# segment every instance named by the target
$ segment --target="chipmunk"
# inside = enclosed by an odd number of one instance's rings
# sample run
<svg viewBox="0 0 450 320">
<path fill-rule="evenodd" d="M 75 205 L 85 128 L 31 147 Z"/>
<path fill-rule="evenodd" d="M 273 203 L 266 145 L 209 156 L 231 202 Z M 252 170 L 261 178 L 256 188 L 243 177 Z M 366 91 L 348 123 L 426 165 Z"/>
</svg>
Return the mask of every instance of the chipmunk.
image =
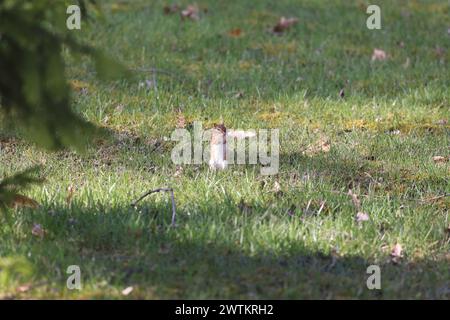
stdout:
<svg viewBox="0 0 450 320">
<path fill-rule="evenodd" d="M 227 168 L 228 164 L 227 157 L 227 137 L 236 138 L 240 139 L 248 137 L 254 137 L 256 134 L 253 132 L 249 132 L 238 130 L 227 130 L 223 123 L 219 124 L 214 124 L 214 126 L 211 130 L 210 151 L 210 156 L 209 165 L 211 169 L 219 169 L 223 170 Z"/>
<path fill-rule="evenodd" d="M 227 159 L 227 146 L 226 141 L 227 135 L 227 131 L 226 127 L 222 124 L 215 124 L 211 131 L 210 152 L 210 156 L 209 165 L 211 169 L 222 169 L 222 170 L 226 168 L 228 164 Z"/>
</svg>

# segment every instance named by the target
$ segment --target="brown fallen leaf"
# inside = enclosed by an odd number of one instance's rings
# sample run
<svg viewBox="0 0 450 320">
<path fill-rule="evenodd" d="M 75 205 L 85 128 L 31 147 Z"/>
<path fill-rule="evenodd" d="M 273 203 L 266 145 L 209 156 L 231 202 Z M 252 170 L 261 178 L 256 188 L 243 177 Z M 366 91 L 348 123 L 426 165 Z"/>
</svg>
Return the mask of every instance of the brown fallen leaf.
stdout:
<svg viewBox="0 0 450 320">
<path fill-rule="evenodd" d="M 403 259 L 403 252 L 402 254 L 403 249 L 401 245 L 398 243 L 396 243 L 392 249 L 390 254 L 391 258 L 391 261 L 395 263 L 399 263 L 401 259 L 402 257 Z"/>
<path fill-rule="evenodd" d="M 433 156 L 433 160 L 436 164 L 440 164 L 445 163 L 449 161 L 449 158 L 448 157 L 440 156 Z"/>
<path fill-rule="evenodd" d="M 39 207 L 39 203 L 32 199 L 28 197 L 22 195 L 16 194 L 18 195 L 15 195 L 9 205 L 9 207 L 14 208 L 14 209 L 26 207 L 35 209 Z"/>
<path fill-rule="evenodd" d="M 326 137 L 322 136 L 318 141 L 308 146 L 307 149 L 302 152 L 303 155 L 312 156 L 322 152 L 323 153 L 327 153 L 329 152 L 331 148 L 331 144 L 330 140 Z"/>
<path fill-rule="evenodd" d="M 181 12 L 181 16 L 183 19 L 186 18 L 196 21 L 200 19 L 199 13 L 199 9 L 197 5 L 189 5 L 182 11 Z"/>
<path fill-rule="evenodd" d="M 230 30 L 228 33 L 229 36 L 234 37 L 240 37 L 242 34 L 242 30 L 240 28 L 237 28 Z"/>
<path fill-rule="evenodd" d="M 35 222 L 31 231 L 32 235 L 38 237 L 42 239 L 45 235 L 46 231 L 44 230 L 40 224 L 36 224 Z"/>
<path fill-rule="evenodd" d="M 375 48 L 373 52 L 371 60 L 374 61 L 382 61 L 387 60 L 388 56 L 385 51 L 384 51 L 380 49 Z"/>
<path fill-rule="evenodd" d="M 285 31 L 298 22 L 298 18 L 293 17 L 287 18 L 283 17 L 281 17 L 277 24 L 273 27 L 272 31 L 277 34 L 280 34 Z"/>
</svg>

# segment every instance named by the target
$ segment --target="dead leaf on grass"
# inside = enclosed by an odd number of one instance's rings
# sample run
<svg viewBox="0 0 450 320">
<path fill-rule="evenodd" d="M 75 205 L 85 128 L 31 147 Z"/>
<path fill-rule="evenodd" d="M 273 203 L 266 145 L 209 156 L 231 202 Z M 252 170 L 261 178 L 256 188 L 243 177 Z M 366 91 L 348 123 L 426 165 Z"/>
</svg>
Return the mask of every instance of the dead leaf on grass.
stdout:
<svg viewBox="0 0 450 320">
<path fill-rule="evenodd" d="M 445 163 L 449 161 L 449 157 L 439 156 L 433 156 L 433 161 L 437 164 L 441 164 Z"/>
<path fill-rule="evenodd" d="M 302 152 L 303 155 L 312 156 L 313 156 L 319 153 L 328 153 L 331 149 L 331 143 L 330 141 L 327 137 L 321 136 L 318 141 L 308 146 L 307 149 Z"/>
<path fill-rule="evenodd" d="M 298 18 L 293 17 L 287 18 L 283 17 L 281 17 L 277 24 L 273 27 L 272 32 L 276 34 L 280 34 L 282 33 L 298 22 Z"/>
<path fill-rule="evenodd" d="M 392 249 L 390 254 L 391 258 L 391 261 L 395 263 L 399 263 L 400 261 L 403 257 L 403 249 L 401 245 L 402 244 L 396 243 Z"/>
<path fill-rule="evenodd" d="M 385 51 L 384 51 L 380 49 L 375 48 L 373 52 L 371 60 L 374 61 L 383 61 L 388 59 L 388 56 Z"/>
<path fill-rule="evenodd" d="M 239 37 L 243 34 L 242 29 L 238 28 L 234 28 L 236 29 L 233 29 L 229 31 L 228 30 L 228 35 L 232 37 Z"/>
<path fill-rule="evenodd" d="M 183 19 L 187 18 L 192 20 L 194 21 L 198 21 L 200 18 L 199 13 L 199 9 L 197 5 L 189 5 L 182 11 L 181 12 L 181 16 Z"/>
</svg>

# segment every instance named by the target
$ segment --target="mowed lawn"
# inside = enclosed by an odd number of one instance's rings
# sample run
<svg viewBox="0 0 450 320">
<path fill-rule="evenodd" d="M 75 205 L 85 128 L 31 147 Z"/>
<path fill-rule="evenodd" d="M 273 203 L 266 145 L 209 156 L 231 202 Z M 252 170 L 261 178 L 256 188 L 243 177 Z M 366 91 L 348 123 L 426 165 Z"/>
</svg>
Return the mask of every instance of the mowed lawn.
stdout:
<svg viewBox="0 0 450 320">
<path fill-rule="evenodd" d="M 42 204 L 38 209 L 22 208 L 8 211 L 12 222 L 0 224 L 0 298 L 155 299 L 186 298 L 314 299 L 371 298 L 450 298 L 450 125 L 450 4 L 446 1 L 376 1 L 381 8 L 382 30 L 367 30 L 366 25 L 368 1 L 272 0 L 248 1 L 197 1 L 200 20 L 182 19 L 179 13 L 163 14 L 168 1 L 101 1 L 104 18 L 83 19 L 76 37 L 109 53 L 135 72 L 135 78 L 112 82 L 98 82 L 89 58 L 76 59 L 67 51 L 67 76 L 73 89 L 73 108 L 89 121 L 108 129 L 109 136 L 96 139 L 83 155 L 70 151 L 53 153 L 34 147 L 13 134 L 12 124 L 3 123 L 0 132 L 0 178 L 33 165 L 42 165 L 39 175 L 47 180 L 23 193 Z M 278 175 L 261 176 L 260 165 L 233 165 L 227 171 L 212 172 L 206 164 L 176 166 L 171 159 L 173 129 L 181 126 L 191 130 L 193 121 L 201 121 L 205 129 L 222 120 L 229 129 L 280 129 L 280 165 Z M 170 227 L 171 203 L 169 194 L 152 194 L 134 208 L 130 204 L 145 191 L 162 187 L 173 187 L 177 208 L 177 227 Z M 68 265 L 80 266 L 82 290 L 69 290 L 66 285 Z M 375 264 L 381 267 L 381 290 L 367 289 L 367 266 Z M 278 36 L 270 31 L 282 16 L 299 18 L 299 22 Z M 384 50 L 387 59 L 371 60 L 374 49 Z M 348 193 L 349 189 L 360 198 L 361 208 L 357 209 Z M 356 221 L 357 211 L 367 214 L 368 221 Z M 181 10 L 191 3 L 179 1 Z M 394 258 L 390 252 L 401 247 Z"/>
</svg>

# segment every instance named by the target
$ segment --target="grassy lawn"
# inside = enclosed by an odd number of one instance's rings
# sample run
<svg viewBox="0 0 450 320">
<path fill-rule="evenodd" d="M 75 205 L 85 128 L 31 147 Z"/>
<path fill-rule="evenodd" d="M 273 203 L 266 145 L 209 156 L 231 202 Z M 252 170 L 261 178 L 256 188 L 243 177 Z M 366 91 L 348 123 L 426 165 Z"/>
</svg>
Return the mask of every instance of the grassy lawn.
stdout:
<svg viewBox="0 0 450 320">
<path fill-rule="evenodd" d="M 366 25 L 368 1 L 271 0 L 249 1 L 196 1 L 200 9 L 199 21 L 182 20 L 179 13 L 164 15 L 166 1 L 130 1 L 102 1 L 105 20 L 82 21 L 79 38 L 102 49 L 136 71 L 134 79 L 107 83 L 96 80 L 90 59 L 77 59 L 67 53 L 67 73 L 72 85 L 74 109 L 90 121 L 109 130 L 109 136 L 95 141 L 86 153 L 43 151 L 11 134 L 14 129 L 5 122 L 0 130 L 0 178 L 33 165 L 43 165 L 40 174 L 46 181 L 25 193 L 42 205 L 37 209 L 23 208 L 9 211 L 13 223 L 0 225 L 0 298 L 125 298 L 166 299 L 175 298 L 328 299 L 351 298 L 450 298 L 450 148 L 450 5 L 448 1 L 377 1 L 382 13 L 382 30 L 367 30 Z M 260 174 L 260 165 L 233 165 L 225 171 L 211 171 L 206 164 L 177 166 L 171 160 L 171 133 L 178 125 L 190 129 L 193 121 L 201 121 L 206 129 L 222 119 L 229 129 L 280 129 L 280 166 L 278 175 L 266 176 Z M 159 193 L 149 196 L 134 208 L 129 205 L 145 191 L 167 186 L 174 188 L 177 210 L 177 227 L 170 227 L 171 206 L 170 195 Z M 76 264 L 81 268 L 82 291 L 66 289 L 67 266 Z M 381 267 L 381 290 L 368 290 L 366 267 L 374 263 Z M 279 36 L 269 31 L 282 16 L 299 18 L 299 22 Z M 370 220 L 359 222 L 348 189 L 360 197 L 361 209 Z M 387 52 L 387 60 L 370 61 L 375 47 Z M 402 246 L 401 257 L 390 257 L 396 243 Z M 46 232 L 42 237 L 31 234 L 36 223 Z M 121 291 L 131 285 L 134 290 L 126 296 Z M 180 0 L 181 9 L 190 3 Z"/>
</svg>

